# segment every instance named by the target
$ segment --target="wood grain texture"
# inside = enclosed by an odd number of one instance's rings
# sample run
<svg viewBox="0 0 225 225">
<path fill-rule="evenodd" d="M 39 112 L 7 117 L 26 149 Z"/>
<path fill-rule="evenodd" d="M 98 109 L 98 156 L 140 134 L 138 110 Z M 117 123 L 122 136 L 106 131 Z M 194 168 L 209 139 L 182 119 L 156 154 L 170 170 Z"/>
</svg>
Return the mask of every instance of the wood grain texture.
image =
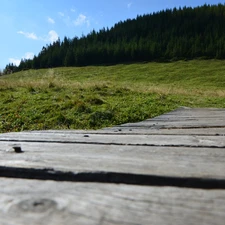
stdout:
<svg viewBox="0 0 225 225">
<path fill-rule="evenodd" d="M 53 168 L 54 170 L 58 170 L 76 172 L 100 171 L 107 172 L 119 172 L 139 174 L 147 174 L 163 176 L 188 177 L 195 177 L 212 178 L 225 179 L 225 150 L 221 148 L 199 148 L 197 151 L 196 148 L 189 148 L 181 147 L 177 148 L 171 147 L 130 146 L 123 145 L 121 146 L 113 145 L 71 144 L 55 143 L 19 142 L 24 153 L 20 154 L 12 152 L 9 142 L 0 142 L 0 166 L 32 168 Z"/>
<path fill-rule="evenodd" d="M 95 144 L 99 145 L 103 144 L 108 145 L 132 145 L 155 146 L 168 146 L 195 147 L 212 147 L 225 148 L 225 138 L 222 136 L 214 136 L 176 135 L 145 135 L 131 134 L 127 135 L 105 134 L 89 134 L 57 133 L 48 133 L 22 132 L 20 133 L 11 133 L 0 136 L 0 141 L 19 142 L 48 142 L 63 143 L 86 144 Z"/>
<path fill-rule="evenodd" d="M 80 183 L 45 181 L 27 180 L 0 178 L 0 224 L 3 225 L 40 225 L 44 224 L 53 225 L 69 224 L 90 225 L 116 225 L 127 224 L 132 225 L 136 224 L 147 225 L 171 225 L 178 225 L 182 224 L 189 225 L 224 225 L 225 217 L 225 190 L 200 190 L 165 187 L 147 187 L 128 185 L 105 184 L 89 183 Z"/>
<path fill-rule="evenodd" d="M 154 118 L 143 121 L 136 123 L 131 123 L 123 124 L 118 127 L 123 128 L 130 128 L 128 129 L 136 128 L 159 129 L 181 129 L 194 128 L 198 129 L 205 128 L 225 128 L 225 109 L 209 108 L 190 108 L 184 107 L 173 111 Z"/>
</svg>

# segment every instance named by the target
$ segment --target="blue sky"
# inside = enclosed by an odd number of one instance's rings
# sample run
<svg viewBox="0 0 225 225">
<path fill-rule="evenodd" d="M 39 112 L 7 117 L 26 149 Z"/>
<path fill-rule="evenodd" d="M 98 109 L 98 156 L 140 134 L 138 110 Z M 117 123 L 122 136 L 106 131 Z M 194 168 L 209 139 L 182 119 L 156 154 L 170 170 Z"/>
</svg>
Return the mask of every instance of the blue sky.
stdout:
<svg viewBox="0 0 225 225">
<path fill-rule="evenodd" d="M 134 18 L 138 15 L 146 14 L 159 11 L 168 8 L 188 6 L 193 6 L 191 7 L 202 5 L 205 3 L 212 4 L 224 3 L 223 1 L 211 0 L 127 0 L 0 0 L 0 26 L 1 30 L 0 43 L 0 68 L 1 70 L 5 68 L 6 64 L 11 63 L 18 64 L 22 58 L 31 58 L 39 53 L 43 47 L 59 38 L 62 40 L 65 36 L 72 38 L 76 36 L 80 37 L 83 33 L 85 35 L 94 29 L 97 31 L 104 27 L 111 27 L 116 23 L 130 18 Z"/>
</svg>

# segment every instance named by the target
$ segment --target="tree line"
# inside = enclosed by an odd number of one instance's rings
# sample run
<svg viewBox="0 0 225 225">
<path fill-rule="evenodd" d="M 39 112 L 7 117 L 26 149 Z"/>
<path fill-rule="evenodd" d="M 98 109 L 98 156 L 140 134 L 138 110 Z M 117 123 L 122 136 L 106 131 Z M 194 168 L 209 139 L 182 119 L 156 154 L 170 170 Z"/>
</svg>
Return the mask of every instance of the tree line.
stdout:
<svg viewBox="0 0 225 225">
<path fill-rule="evenodd" d="M 111 28 L 104 28 L 98 31 L 93 30 L 88 34 L 79 38 L 75 37 L 71 39 L 66 37 L 62 40 L 59 39 L 53 43 L 43 47 L 39 54 L 32 59 L 22 59 L 18 67 L 12 64 L 6 65 L 5 71 L 9 71 L 14 72 L 29 69 L 51 68 L 49 67 L 101 65 L 148 61 L 162 61 L 201 58 L 208 59 L 214 58 L 219 59 L 225 59 L 225 4 L 211 5 L 205 5 L 193 8 L 189 7 L 178 8 L 162 10 L 162 11 L 144 15 L 139 15 L 134 19 L 129 19 L 117 23 Z"/>
</svg>

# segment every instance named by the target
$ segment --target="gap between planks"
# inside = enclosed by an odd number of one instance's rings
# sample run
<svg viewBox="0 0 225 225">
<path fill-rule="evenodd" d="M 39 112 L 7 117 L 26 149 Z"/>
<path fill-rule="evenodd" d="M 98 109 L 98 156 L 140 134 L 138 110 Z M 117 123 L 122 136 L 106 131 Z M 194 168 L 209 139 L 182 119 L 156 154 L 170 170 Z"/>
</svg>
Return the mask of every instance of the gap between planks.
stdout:
<svg viewBox="0 0 225 225">
<path fill-rule="evenodd" d="M 136 174 L 109 172 L 96 171 L 88 172 L 76 172 L 78 173 L 57 171 L 53 169 L 38 169 L 28 168 L 8 167 L 0 166 L 0 177 L 27 179 L 60 181 L 79 182 L 109 183 L 120 184 L 138 185 L 147 186 L 166 186 L 183 188 L 206 189 L 225 189 L 225 180 L 223 179 L 196 178 L 190 177 L 172 177 L 166 176 L 148 175 Z"/>
</svg>

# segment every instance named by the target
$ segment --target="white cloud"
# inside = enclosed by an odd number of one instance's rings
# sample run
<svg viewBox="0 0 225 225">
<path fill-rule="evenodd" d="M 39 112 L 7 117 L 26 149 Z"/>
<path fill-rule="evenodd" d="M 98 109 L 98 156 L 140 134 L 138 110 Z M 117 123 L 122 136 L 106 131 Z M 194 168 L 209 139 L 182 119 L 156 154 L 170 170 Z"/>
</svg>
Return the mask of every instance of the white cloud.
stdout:
<svg viewBox="0 0 225 225">
<path fill-rule="evenodd" d="M 131 7 L 133 3 L 131 2 L 127 4 L 127 7 L 128 9 L 131 8 Z"/>
<path fill-rule="evenodd" d="M 50 41 L 52 43 L 58 40 L 58 36 L 59 37 L 56 31 L 52 30 L 50 32 L 49 30 L 48 36 L 46 41 Z"/>
<path fill-rule="evenodd" d="M 71 8 L 71 12 L 73 12 L 73 13 L 77 11 L 73 8 Z"/>
<path fill-rule="evenodd" d="M 55 24 L 55 23 L 54 19 L 53 19 L 49 17 L 48 17 L 47 21 L 49 22 L 47 23 L 54 24 Z"/>
<path fill-rule="evenodd" d="M 16 33 L 24 35 L 25 37 L 30 39 L 37 40 L 38 40 L 38 38 L 35 33 L 23 32 L 24 31 L 19 31 Z"/>
<path fill-rule="evenodd" d="M 22 58 L 29 59 L 33 59 L 34 55 L 34 53 L 30 52 L 25 53 L 25 56 Z"/>
<path fill-rule="evenodd" d="M 19 65 L 21 61 L 20 59 L 10 58 L 9 57 L 9 62 L 12 63 L 13 63 L 13 65 L 19 66 Z"/>
<path fill-rule="evenodd" d="M 85 24 L 88 26 L 90 25 L 90 22 L 85 15 L 81 14 L 79 14 L 79 15 L 75 21 L 74 20 L 74 25 L 77 26 L 81 26 Z"/>
<path fill-rule="evenodd" d="M 39 40 L 47 42 L 51 42 L 52 43 L 58 40 L 58 36 L 59 37 L 56 31 L 52 30 L 50 31 L 49 31 L 47 35 L 39 37 L 37 36 L 33 33 L 31 33 L 20 31 L 16 32 L 19 34 L 20 34 L 24 35 L 27 39 L 28 38 L 35 40 Z"/>
<path fill-rule="evenodd" d="M 19 66 L 19 65 L 21 61 L 21 59 L 15 58 L 9 58 L 9 62 L 15 64 L 13 65 Z M 26 54 L 22 57 L 20 58 L 25 59 L 33 59 L 34 55 L 34 53 L 30 52 L 26 52 L 28 53 L 24 53 Z"/>
</svg>

